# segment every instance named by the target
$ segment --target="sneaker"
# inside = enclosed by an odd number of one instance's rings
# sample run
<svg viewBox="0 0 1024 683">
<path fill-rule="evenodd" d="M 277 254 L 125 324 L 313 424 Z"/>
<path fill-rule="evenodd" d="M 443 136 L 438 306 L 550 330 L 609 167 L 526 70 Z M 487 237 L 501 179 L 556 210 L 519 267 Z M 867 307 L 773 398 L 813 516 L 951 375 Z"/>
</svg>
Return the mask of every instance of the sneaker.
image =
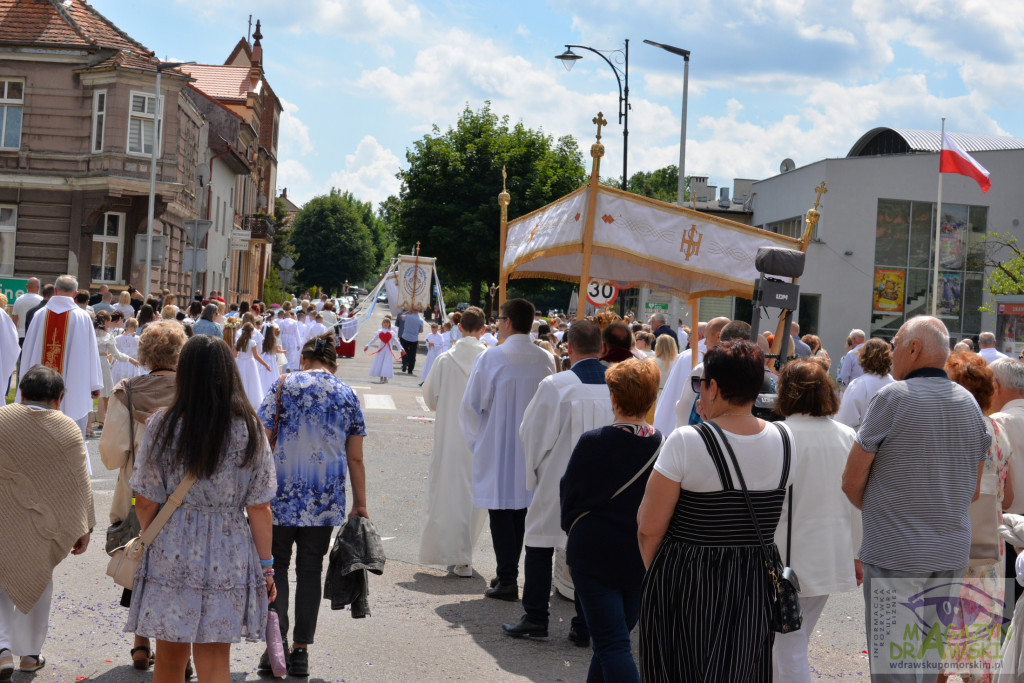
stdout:
<svg viewBox="0 0 1024 683">
<path fill-rule="evenodd" d="M 473 576 L 473 572 L 472 565 L 468 564 L 458 565 L 454 566 L 453 571 L 454 574 L 460 577 L 470 578 Z"/>
<path fill-rule="evenodd" d="M 295 677 L 307 677 L 309 673 L 308 658 L 308 651 L 304 648 L 294 648 L 291 653 L 291 657 L 289 658 L 287 670 L 289 675 Z"/>
</svg>

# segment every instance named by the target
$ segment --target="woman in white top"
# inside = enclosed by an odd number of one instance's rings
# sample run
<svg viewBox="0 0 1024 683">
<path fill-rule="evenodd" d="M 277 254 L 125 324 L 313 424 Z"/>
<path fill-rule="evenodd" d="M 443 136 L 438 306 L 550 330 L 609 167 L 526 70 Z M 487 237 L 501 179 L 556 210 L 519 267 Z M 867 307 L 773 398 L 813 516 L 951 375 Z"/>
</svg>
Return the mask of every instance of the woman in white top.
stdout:
<svg viewBox="0 0 1024 683">
<path fill-rule="evenodd" d="M 829 418 L 837 410 L 838 402 L 832 382 L 822 363 L 815 361 L 793 361 L 784 366 L 777 385 L 778 397 L 776 411 L 783 415 L 793 437 L 796 467 L 792 486 L 783 507 L 775 538 L 781 556 L 796 572 L 801 585 L 800 602 L 804 622 L 798 631 L 776 635 L 773 650 L 773 682 L 778 683 L 809 683 L 811 679 L 808 652 L 809 640 L 830 594 L 852 590 L 858 586 L 855 569 L 855 526 L 859 527 L 854 508 L 840 490 L 843 468 L 856 435 L 852 429 Z"/>
<path fill-rule="evenodd" d="M 131 305 L 131 294 L 126 290 L 121 292 L 118 299 L 118 303 L 113 308 L 121 312 L 125 320 L 135 317 L 135 310 Z"/>
<path fill-rule="evenodd" d="M 661 373 L 661 378 L 659 388 L 659 392 L 664 389 L 665 383 L 676 360 L 679 354 L 676 342 L 670 335 L 665 334 L 659 336 L 655 343 L 654 357 L 659 369 Z"/>
<path fill-rule="evenodd" d="M 834 419 L 839 422 L 857 430 L 871 400 L 883 387 L 894 381 L 891 375 L 892 361 L 889 342 L 873 337 L 863 344 L 858 354 L 858 358 L 864 374 L 852 381 L 843 394 L 841 404 Z"/>
</svg>

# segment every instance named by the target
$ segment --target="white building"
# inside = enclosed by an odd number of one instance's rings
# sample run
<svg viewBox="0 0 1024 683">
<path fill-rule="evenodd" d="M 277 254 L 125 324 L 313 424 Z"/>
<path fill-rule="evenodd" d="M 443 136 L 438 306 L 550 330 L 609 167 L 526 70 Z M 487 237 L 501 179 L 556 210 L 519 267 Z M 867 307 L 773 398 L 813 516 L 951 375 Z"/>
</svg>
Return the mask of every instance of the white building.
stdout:
<svg viewBox="0 0 1024 683">
<path fill-rule="evenodd" d="M 835 360 L 843 351 L 849 330 L 861 327 L 868 335 L 890 339 L 906 318 L 929 312 L 934 253 L 935 211 L 938 190 L 940 131 L 875 128 L 857 140 L 846 158 L 826 159 L 752 184 L 753 225 L 781 233 L 803 224 L 803 216 L 815 200 L 815 187 L 824 180 L 828 190 L 821 200 L 821 219 L 807 253 L 805 274 L 801 279 L 801 333 L 816 333 Z M 985 290 L 985 243 L 987 232 L 1011 233 L 1024 239 L 1024 196 L 1017 184 L 1024 175 L 1024 139 L 952 133 L 952 137 L 991 173 L 992 187 L 984 194 L 973 179 L 955 174 L 943 174 L 943 230 L 940 253 L 940 314 L 954 340 L 976 336 L 983 330 L 995 331 L 995 315 L 979 312 L 979 306 L 990 299 Z M 735 301 L 733 307 L 735 317 L 749 320 L 749 302 Z"/>
</svg>

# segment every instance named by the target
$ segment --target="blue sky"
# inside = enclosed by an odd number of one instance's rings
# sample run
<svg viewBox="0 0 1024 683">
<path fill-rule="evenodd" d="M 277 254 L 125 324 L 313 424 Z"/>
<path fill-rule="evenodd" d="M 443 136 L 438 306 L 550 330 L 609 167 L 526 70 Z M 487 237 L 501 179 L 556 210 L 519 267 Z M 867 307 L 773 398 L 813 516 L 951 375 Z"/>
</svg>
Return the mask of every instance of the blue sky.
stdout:
<svg viewBox="0 0 1024 683">
<path fill-rule="evenodd" d="M 1024 4 L 969 0 L 824 0 L 525 0 L 521 2 L 373 0 L 249 0 L 171 0 L 140 3 L 135 0 L 94 0 L 93 5 L 121 28 L 164 58 L 221 64 L 239 38 L 245 37 L 249 15 L 262 20 L 265 69 L 272 88 L 287 104 L 280 137 L 278 188 L 299 204 L 335 186 L 376 203 L 399 190 L 395 174 L 405 162 L 405 151 L 435 125 L 447 129 L 467 103 L 475 110 L 489 99 L 495 112 L 557 137 L 571 133 L 586 151 L 594 138 L 592 119 L 599 109 L 609 121 L 602 177 L 621 174 L 622 130 L 615 117 L 618 95 L 612 69 L 587 51 L 570 73 L 554 57 L 568 43 L 618 50 L 630 38 L 629 173 L 678 163 L 683 59 L 642 43 L 645 38 L 691 50 L 686 173 L 709 175 L 711 184 L 730 185 L 734 177 L 760 179 L 777 173 L 780 161 L 789 156 L 800 166 L 825 157 L 844 156 L 861 135 L 876 126 L 936 129 L 945 115 L 948 130 L 1024 137 L 1020 75 L 1024 62 Z"/>
</svg>

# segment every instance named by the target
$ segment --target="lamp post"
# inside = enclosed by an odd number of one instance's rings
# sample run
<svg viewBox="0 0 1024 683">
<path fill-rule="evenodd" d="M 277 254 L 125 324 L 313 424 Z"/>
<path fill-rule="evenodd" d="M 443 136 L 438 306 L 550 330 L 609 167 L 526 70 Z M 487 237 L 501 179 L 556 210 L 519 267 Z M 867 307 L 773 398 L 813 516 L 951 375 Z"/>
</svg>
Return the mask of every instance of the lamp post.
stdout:
<svg viewBox="0 0 1024 683">
<path fill-rule="evenodd" d="M 688 75 L 690 56 L 690 51 L 681 48 L 644 39 L 644 43 L 655 46 L 684 58 L 684 76 L 682 102 L 682 115 L 679 160 L 679 170 L 677 204 L 683 205 L 685 193 L 685 157 L 687 110 Z"/>
<path fill-rule="evenodd" d="M 573 48 L 588 50 L 600 56 L 612 69 L 616 77 L 619 89 L 619 109 L 618 114 L 619 122 L 623 124 L 623 158 L 622 189 L 627 190 L 628 112 L 630 107 L 629 102 L 628 74 L 629 68 L 629 39 L 625 39 L 625 45 L 623 50 L 598 50 L 587 46 L 566 44 L 566 50 L 561 54 L 555 56 L 555 58 L 561 60 L 567 71 L 571 70 L 575 62 L 583 57 L 573 52 Z M 623 64 L 624 68 L 620 70 L 607 55 L 616 55 L 615 60 Z"/>
<path fill-rule="evenodd" d="M 163 110 L 161 88 L 161 77 L 163 70 L 175 68 L 187 64 L 192 64 L 196 62 L 157 62 L 156 67 L 155 96 L 156 95 L 153 133 L 147 218 L 146 260 L 145 269 L 145 282 L 144 291 L 147 297 L 151 294 L 152 260 L 152 248 L 154 228 L 156 177 L 156 171 L 159 155 L 158 151 L 162 137 L 162 116 Z M 144 145 L 144 133 L 141 137 Z"/>
</svg>

